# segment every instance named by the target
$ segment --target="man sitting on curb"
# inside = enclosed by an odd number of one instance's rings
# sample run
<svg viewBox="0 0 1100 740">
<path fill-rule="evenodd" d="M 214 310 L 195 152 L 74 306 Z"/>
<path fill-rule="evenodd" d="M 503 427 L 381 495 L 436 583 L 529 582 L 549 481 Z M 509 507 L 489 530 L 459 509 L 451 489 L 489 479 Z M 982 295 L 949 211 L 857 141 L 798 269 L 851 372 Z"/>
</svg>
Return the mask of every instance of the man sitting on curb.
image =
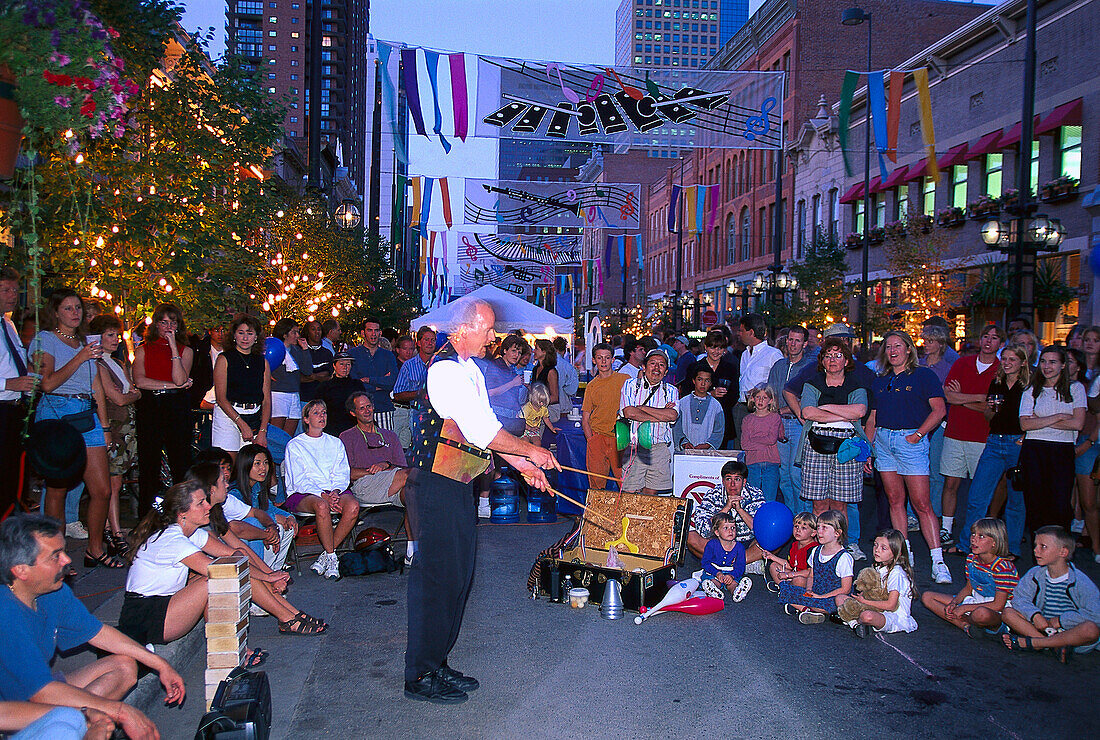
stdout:
<svg viewBox="0 0 1100 740">
<path fill-rule="evenodd" d="M 364 392 L 355 392 L 347 400 L 347 411 L 357 420 L 355 426 L 343 432 L 339 437 L 346 451 L 350 469 L 351 488 L 350 492 L 360 504 L 367 506 L 385 504 L 405 507 L 404 492 L 408 471 L 405 455 L 395 432 L 377 427 L 374 418 L 374 405 L 371 396 Z M 415 549 L 415 542 L 408 541 L 406 560 L 409 565 Z M 408 532 L 408 520 L 404 525 Z"/>
<path fill-rule="evenodd" d="M 104 713 L 134 740 L 160 737 L 155 726 L 141 711 L 120 701 L 136 683 L 138 661 L 158 674 L 170 704 L 181 703 L 185 695 L 184 682 L 178 673 L 162 658 L 91 615 L 62 580 L 71 559 L 66 555 L 62 524 L 42 515 L 16 514 L 0 524 L 0 580 L 9 588 L 0 590 L 0 620 L 5 630 L 5 649 L 0 652 L 0 670 L 6 678 L 0 682 L 0 701 L 24 701 L 89 710 L 89 721 Z M 58 650 L 70 650 L 85 644 L 109 655 L 60 678 L 51 673 L 50 662 Z"/>
</svg>

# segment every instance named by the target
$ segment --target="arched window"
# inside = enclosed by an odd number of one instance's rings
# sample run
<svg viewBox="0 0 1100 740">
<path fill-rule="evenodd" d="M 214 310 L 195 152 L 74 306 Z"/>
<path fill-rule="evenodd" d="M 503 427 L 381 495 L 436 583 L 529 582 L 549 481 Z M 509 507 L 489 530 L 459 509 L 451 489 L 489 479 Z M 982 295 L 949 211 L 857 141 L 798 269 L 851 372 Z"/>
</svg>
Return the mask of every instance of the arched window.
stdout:
<svg viewBox="0 0 1100 740">
<path fill-rule="evenodd" d="M 742 209 L 741 218 L 741 240 L 740 261 L 746 261 L 751 258 L 751 217 L 748 207 Z"/>
<path fill-rule="evenodd" d="M 732 265 L 736 260 L 736 249 L 738 233 L 736 220 L 734 214 L 730 213 L 727 218 L 726 223 L 727 239 L 725 265 Z"/>
</svg>

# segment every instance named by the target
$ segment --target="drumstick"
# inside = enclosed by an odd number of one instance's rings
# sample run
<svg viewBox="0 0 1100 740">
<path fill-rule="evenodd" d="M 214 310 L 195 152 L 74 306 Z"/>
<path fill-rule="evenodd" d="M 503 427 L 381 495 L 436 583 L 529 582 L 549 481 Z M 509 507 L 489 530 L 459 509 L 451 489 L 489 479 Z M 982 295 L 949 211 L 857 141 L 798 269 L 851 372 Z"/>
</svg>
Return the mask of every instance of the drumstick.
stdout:
<svg viewBox="0 0 1100 740">
<path fill-rule="evenodd" d="M 551 493 L 582 509 L 585 517 L 591 515 L 611 524 L 617 523 L 604 515 L 593 512 L 589 512 L 587 506 L 564 494 L 552 488 L 547 488 Z M 596 524 L 600 528 L 610 533 L 614 534 L 614 532 Z"/>
<path fill-rule="evenodd" d="M 582 469 L 571 467 L 564 465 L 560 465 L 561 469 L 565 471 L 574 472 L 617 482 L 617 483 L 621 484 L 623 480 L 615 477 L 596 473 Z"/>
</svg>

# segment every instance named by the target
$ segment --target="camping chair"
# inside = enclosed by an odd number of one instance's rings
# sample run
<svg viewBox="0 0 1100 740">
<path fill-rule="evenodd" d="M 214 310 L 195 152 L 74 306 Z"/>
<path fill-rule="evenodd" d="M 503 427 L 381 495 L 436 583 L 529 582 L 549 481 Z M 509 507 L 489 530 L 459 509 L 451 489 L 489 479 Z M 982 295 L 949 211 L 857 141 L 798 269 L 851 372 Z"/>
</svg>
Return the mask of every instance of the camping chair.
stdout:
<svg viewBox="0 0 1100 740">
<path fill-rule="evenodd" d="M 366 504 L 360 503 L 360 508 L 356 519 L 356 523 L 347 536 L 342 542 L 336 544 L 335 553 L 352 551 L 357 534 L 366 526 L 365 521 L 368 516 L 385 510 L 396 510 L 402 512 L 402 517 L 397 526 L 390 534 L 391 541 L 400 541 L 400 536 L 403 532 L 407 538 L 404 523 L 404 508 L 398 505 L 390 503 Z M 300 548 L 298 542 L 302 525 L 316 524 L 316 515 L 309 513 L 301 513 L 295 512 L 294 516 L 299 521 L 299 534 L 290 545 L 287 555 L 287 568 L 293 563 L 297 576 L 301 576 L 301 559 L 313 557 L 321 554 L 319 539 L 316 544 L 311 543 Z M 340 519 L 339 515 L 333 515 L 334 526 Z"/>
</svg>

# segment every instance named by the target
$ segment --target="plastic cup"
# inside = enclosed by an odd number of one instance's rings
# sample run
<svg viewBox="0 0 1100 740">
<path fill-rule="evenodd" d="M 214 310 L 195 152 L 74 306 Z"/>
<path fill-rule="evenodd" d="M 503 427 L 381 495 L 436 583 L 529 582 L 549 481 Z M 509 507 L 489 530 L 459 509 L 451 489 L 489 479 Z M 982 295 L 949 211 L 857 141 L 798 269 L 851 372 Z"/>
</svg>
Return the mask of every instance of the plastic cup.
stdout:
<svg viewBox="0 0 1100 740">
<path fill-rule="evenodd" d="M 571 608 L 580 609 L 586 606 L 588 602 L 590 594 L 587 588 L 580 587 L 578 588 L 573 588 L 569 590 L 569 597 Z"/>
</svg>

